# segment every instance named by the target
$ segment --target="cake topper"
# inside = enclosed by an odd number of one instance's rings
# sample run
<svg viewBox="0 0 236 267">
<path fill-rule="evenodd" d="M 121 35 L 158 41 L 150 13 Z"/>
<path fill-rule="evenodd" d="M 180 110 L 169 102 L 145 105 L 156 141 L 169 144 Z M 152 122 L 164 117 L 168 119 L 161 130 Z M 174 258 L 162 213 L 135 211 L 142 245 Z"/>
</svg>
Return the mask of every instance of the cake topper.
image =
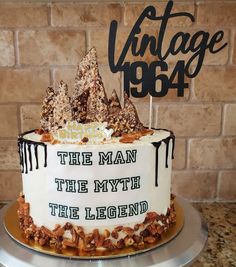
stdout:
<svg viewBox="0 0 236 267">
<path fill-rule="evenodd" d="M 113 132 L 113 130 L 107 128 L 107 123 L 105 122 L 101 123 L 97 122 L 94 122 L 87 124 L 78 123 L 77 121 L 68 121 L 64 127 L 60 129 L 56 132 L 55 139 L 61 142 L 66 142 L 75 143 L 79 142 L 86 143 L 89 141 L 95 143 L 103 141 L 110 140 Z"/>
<path fill-rule="evenodd" d="M 223 41 L 224 33 L 221 29 L 211 36 L 208 32 L 201 30 L 196 32 L 192 35 L 189 33 L 181 31 L 174 34 L 168 46 L 164 51 L 163 43 L 165 39 L 165 35 L 169 20 L 175 17 L 184 17 L 192 22 L 195 21 L 194 16 L 187 12 L 172 13 L 173 1 L 168 1 L 163 15 L 158 14 L 157 10 L 152 6 L 147 6 L 140 15 L 133 27 L 124 45 L 123 49 L 116 62 L 115 61 L 116 49 L 117 21 L 113 20 L 110 25 L 108 48 L 109 65 L 112 73 L 123 72 L 124 82 L 124 89 L 128 96 L 131 95 L 136 98 L 141 98 L 149 95 L 153 97 L 163 97 L 167 94 L 169 89 L 176 89 L 178 98 L 184 96 L 184 90 L 190 86 L 185 80 L 185 75 L 189 78 L 194 78 L 200 71 L 207 51 L 213 54 L 217 53 L 227 46 L 227 43 L 221 44 L 219 48 L 215 46 Z M 157 36 L 144 33 L 142 37 L 141 27 L 144 20 L 158 21 L 160 24 L 159 34 Z M 125 60 L 128 50 L 135 57 L 139 56 L 143 57 L 149 48 L 150 54 L 159 59 L 149 63 L 142 61 L 138 61 L 130 62 Z M 172 72 L 169 77 L 167 73 L 169 67 L 167 62 L 168 56 L 175 56 L 179 54 L 187 54 L 192 53 L 188 60 L 177 60 Z M 142 70 L 142 76 L 140 79 L 137 72 L 138 68 Z M 161 86 L 157 89 L 157 80 Z M 138 90 L 137 85 L 141 85 L 141 90 Z M 153 31 L 157 32 L 154 28 Z"/>
<path fill-rule="evenodd" d="M 63 142 L 80 142 L 85 137 L 92 141 L 91 137 L 96 139 L 100 138 L 108 140 L 111 135 L 116 136 L 120 136 L 123 134 L 143 130 L 144 127 L 140 121 L 136 110 L 133 104 L 126 94 L 125 96 L 124 107 L 121 107 L 120 102 L 115 90 L 113 90 L 110 100 L 108 99 L 106 93 L 101 76 L 100 76 L 98 67 L 96 50 L 93 46 L 79 63 L 76 74 L 74 91 L 71 97 L 69 96 L 67 86 L 62 80 L 59 84 L 57 90 L 54 90 L 51 86 L 47 89 L 45 98 L 43 102 L 40 124 L 43 131 L 53 134 L 55 140 Z M 89 126 L 93 132 L 94 124 L 95 123 L 99 129 L 93 137 L 87 135 Z M 73 129 L 72 128 L 68 129 L 72 124 L 80 132 L 86 132 L 86 135 L 82 136 Z M 102 128 L 103 123 L 106 123 L 106 126 Z M 76 135 L 78 139 L 74 139 Z"/>
</svg>

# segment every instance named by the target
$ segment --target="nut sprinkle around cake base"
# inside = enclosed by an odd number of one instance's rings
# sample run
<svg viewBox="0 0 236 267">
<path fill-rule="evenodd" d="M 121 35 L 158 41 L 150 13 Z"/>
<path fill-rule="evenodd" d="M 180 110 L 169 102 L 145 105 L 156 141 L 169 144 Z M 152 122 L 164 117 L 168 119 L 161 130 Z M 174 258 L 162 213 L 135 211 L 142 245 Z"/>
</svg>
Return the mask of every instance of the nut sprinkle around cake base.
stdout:
<svg viewBox="0 0 236 267">
<path fill-rule="evenodd" d="M 23 196 L 20 196 L 17 202 L 15 202 L 10 206 L 6 212 L 4 221 L 5 227 L 8 233 L 15 241 L 24 246 L 35 251 L 48 255 L 59 257 L 71 258 L 76 259 L 105 259 L 136 255 L 138 253 L 142 253 L 158 247 L 165 244 L 173 239 L 181 230 L 183 226 L 184 222 L 184 217 L 183 210 L 174 197 L 173 196 L 172 203 L 172 207 L 174 204 L 175 214 L 175 221 L 170 227 L 167 232 L 163 232 L 153 243 L 144 242 L 141 248 L 136 245 L 128 246 L 121 249 L 113 247 L 112 250 L 103 249 L 99 249 L 87 250 L 81 249 L 78 245 L 77 247 L 63 244 L 63 240 L 57 241 L 58 246 L 56 246 L 56 242 L 46 243 L 43 246 L 39 244 L 38 240 L 32 235 L 29 236 L 29 232 L 33 230 L 32 229 L 27 233 L 27 226 L 26 226 L 29 215 L 22 215 L 26 214 L 29 208 L 29 205 L 25 204 Z M 23 219 L 21 219 L 21 227 L 19 226 L 17 218 L 19 216 L 23 216 L 20 218 L 25 218 L 25 226 L 23 226 Z M 55 239 L 56 234 L 55 231 L 47 238 L 50 240 Z M 41 232 L 40 228 L 41 227 L 37 228 L 38 232 Z M 21 229 L 25 227 L 25 231 Z M 60 235 L 58 230 L 57 235 Z M 45 236 L 50 233 L 46 233 Z M 45 229 L 42 231 L 46 232 Z"/>
</svg>

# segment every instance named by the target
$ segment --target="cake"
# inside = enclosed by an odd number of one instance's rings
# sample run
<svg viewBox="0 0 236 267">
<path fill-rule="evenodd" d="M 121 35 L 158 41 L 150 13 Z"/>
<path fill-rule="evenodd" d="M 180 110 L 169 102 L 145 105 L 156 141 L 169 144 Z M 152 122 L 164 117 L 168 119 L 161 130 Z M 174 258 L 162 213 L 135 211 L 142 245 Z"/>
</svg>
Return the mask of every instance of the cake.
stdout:
<svg viewBox="0 0 236 267">
<path fill-rule="evenodd" d="M 115 90 L 108 100 L 98 68 L 96 51 L 93 47 L 85 56 L 78 66 L 73 95 L 69 96 L 67 86 L 62 80 L 59 84 L 57 90 L 51 87 L 46 90 L 46 95 L 43 102 L 41 118 L 38 129 L 23 133 L 19 136 L 18 141 L 23 187 L 23 191 L 18 199 L 19 205 L 18 214 L 20 227 L 26 239 L 43 246 L 55 247 L 57 251 L 63 248 L 73 248 L 81 252 L 91 252 L 103 250 L 113 253 L 128 247 L 132 247 L 136 250 L 142 250 L 146 244 L 155 244 L 174 225 L 176 218 L 171 192 L 171 172 L 174 147 L 174 136 L 171 131 L 163 129 L 148 129 L 143 126 L 138 117 L 137 111 L 128 96 L 124 93 L 124 100 L 121 104 Z"/>
</svg>

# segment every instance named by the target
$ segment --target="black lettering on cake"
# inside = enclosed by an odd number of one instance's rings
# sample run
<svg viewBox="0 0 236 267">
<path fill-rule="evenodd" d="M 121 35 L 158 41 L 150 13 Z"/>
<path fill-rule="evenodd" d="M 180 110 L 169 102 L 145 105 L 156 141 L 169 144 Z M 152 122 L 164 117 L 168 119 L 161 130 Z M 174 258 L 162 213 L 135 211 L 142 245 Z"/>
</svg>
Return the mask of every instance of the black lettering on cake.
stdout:
<svg viewBox="0 0 236 267">
<path fill-rule="evenodd" d="M 136 176 L 134 177 L 129 177 L 113 179 L 98 180 L 94 180 L 94 192 L 98 193 L 101 192 L 115 192 L 122 191 L 135 190 L 140 188 L 140 176 Z"/>
<path fill-rule="evenodd" d="M 95 220 L 95 215 L 93 214 L 91 214 L 91 208 L 89 207 L 85 207 L 85 213 L 86 211 L 85 220 Z"/>
<path fill-rule="evenodd" d="M 78 216 L 79 208 L 77 207 L 69 207 L 70 213 L 70 219 L 79 219 L 79 214 Z"/>
<path fill-rule="evenodd" d="M 111 151 L 104 153 L 106 152 L 99 152 L 99 165 L 103 165 L 108 164 L 106 165 L 117 164 L 134 163 L 136 162 L 137 150 L 135 149 L 131 150 L 126 150 L 125 153 L 122 153 L 122 151 L 113 152 Z"/>
<path fill-rule="evenodd" d="M 68 206 L 64 205 L 58 205 L 58 217 L 67 218 L 68 218 Z"/>
<path fill-rule="evenodd" d="M 96 215 L 97 213 L 96 219 L 99 220 L 106 219 L 107 218 L 106 213 L 106 209 L 108 209 L 104 206 L 102 207 L 96 207 Z"/>
<path fill-rule="evenodd" d="M 75 193 L 76 191 L 76 180 L 69 179 L 71 180 L 67 179 L 65 180 L 66 184 L 66 192 Z"/>
<path fill-rule="evenodd" d="M 127 155 L 126 159 L 126 163 L 133 163 L 131 162 L 135 163 L 136 161 L 137 150 L 135 149 L 133 150 L 126 150 L 126 155 Z"/>
<path fill-rule="evenodd" d="M 110 151 L 106 153 L 102 152 L 99 152 L 99 165 L 105 165 L 105 161 L 108 165 L 112 164 L 112 152 Z"/>
<path fill-rule="evenodd" d="M 49 213 L 53 216 L 56 216 L 56 209 L 58 209 L 58 204 L 50 203 L 49 202 L 49 207 L 51 212 Z"/>
<path fill-rule="evenodd" d="M 134 176 L 136 177 L 131 177 L 131 190 L 139 189 L 140 187 L 140 176 Z"/>
<path fill-rule="evenodd" d="M 126 178 L 122 178 L 120 179 L 120 183 L 122 183 L 123 187 L 122 186 L 122 191 L 127 191 L 128 189 L 128 185 L 126 185 L 130 182 L 130 178 L 128 177 Z"/>
<path fill-rule="evenodd" d="M 139 202 L 133 203 L 114 206 L 113 205 L 109 206 L 100 206 L 92 208 L 90 207 L 85 207 L 84 209 L 85 213 L 84 218 L 86 220 L 101 220 L 121 218 L 136 216 L 137 216 L 144 213 L 148 211 L 148 202 L 144 200 Z M 80 209 L 79 207 L 75 207 L 58 204 L 53 203 L 49 203 L 49 207 L 51 216 L 55 216 L 63 218 L 69 218 L 75 220 L 79 220 L 80 218 L 80 214 L 79 216 Z"/>
<path fill-rule="evenodd" d="M 117 218 L 116 207 L 114 206 L 109 206 L 107 209 L 107 215 L 108 219 L 113 219 Z"/>
<path fill-rule="evenodd" d="M 55 178 L 55 182 L 57 185 L 57 191 L 64 192 L 69 192 L 76 193 L 74 192 L 81 193 L 87 193 L 88 191 L 87 184 L 88 186 L 88 181 L 86 180 L 81 180 L 65 179 Z"/>
<path fill-rule="evenodd" d="M 103 181 L 98 180 L 94 180 L 94 192 L 108 192 L 108 186 L 107 188 L 108 180 L 101 180 Z"/>
<path fill-rule="evenodd" d="M 139 213 L 139 203 L 135 203 L 133 204 L 129 204 L 129 216 L 132 216 L 140 214 Z"/>
<path fill-rule="evenodd" d="M 118 218 L 128 217 L 127 216 L 127 207 L 129 206 L 125 205 L 119 205 L 118 208 Z"/>
<path fill-rule="evenodd" d="M 55 216 L 63 218 L 67 218 L 74 219 L 78 220 L 79 218 L 79 213 L 78 215 L 79 209 L 79 207 L 69 207 L 65 205 L 62 205 L 53 203 L 49 203 L 50 213 L 53 216 Z"/>
<path fill-rule="evenodd" d="M 140 203 L 140 214 L 142 214 L 148 211 L 148 202 L 147 201 L 143 201 L 141 202 Z"/>
<path fill-rule="evenodd" d="M 122 151 L 117 151 L 116 156 L 114 162 L 114 164 L 125 164 L 125 161 L 123 156 Z"/>
<path fill-rule="evenodd" d="M 57 191 L 62 191 L 63 189 L 62 188 L 62 184 L 66 183 L 65 182 L 64 179 L 56 178 L 55 177 L 55 182 L 57 185 Z"/>
<path fill-rule="evenodd" d="M 88 191 L 87 184 L 88 186 L 88 181 L 86 180 L 77 180 L 78 186 L 78 191 L 76 192 L 81 193 L 87 193 Z"/>
<path fill-rule="evenodd" d="M 109 182 L 111 186 L 111 191 L 113 192 L 117 192 L 117 186 L 119 182 L 119 180 L 117 179 L 110 179 Z"/>
<path fill-rule="evenodd" d="M 60 159 L 60 163 L 61 165 L 65 165 L 66 164 L 65 160 L 66 159 L 64 158 L 68 156 L 68 152 L 58 151 L 57 154 L 58 157 L 59 155 Z"/>
<path fill-rule="evenodd" d="M 82 165 L 92 165 L 91 156 L 92 158 L 92 153 L 90 152 L 85 152 L 83 153 L 82 154 L 83 160 Z"/>
<path fill-rule="evenodd" d="M 80 165 L 80 164 L 79 157 L 80 159 L 79 155 L 80 157 L 80 152 L 69 152 L 69 165 Z"/>
<path fill-rule="evenodd" d="M 70 165 L 85 165 L 83 166 L 90 165 L 88 166 L 92 165 L 91 156 L 92 158 L 92 152 L 71 152 L 59 151 L 58 150 L 57 155 L 60 159 L 60 164 L 63 165 L 69 164 Z"/>
</svg>

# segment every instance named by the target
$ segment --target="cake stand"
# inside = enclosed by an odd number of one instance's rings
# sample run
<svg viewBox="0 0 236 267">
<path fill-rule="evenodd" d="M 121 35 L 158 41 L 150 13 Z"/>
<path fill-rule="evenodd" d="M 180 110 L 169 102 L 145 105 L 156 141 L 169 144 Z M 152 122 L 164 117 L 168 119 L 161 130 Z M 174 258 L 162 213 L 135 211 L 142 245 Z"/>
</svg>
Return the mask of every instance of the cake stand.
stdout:
<svg viewBox="0 0 236 267">
<path fill-rule="evenodd" d="M 167 243 L 155 249 L 136 255 L 113 259 L 97 260 L 77 260 L 46 255 L 38 252 L 33 251 L 17 243 L 11 238 L 9 237 L 4 228 L 3 222 L 4 214 L 8 207 L 8 205 L 1 209 L 0 214 L 0 267 L 46 267 L 44 266 L 53 267 L 73 267 L 77 266 L 84 267 L 112 267 L 116 266 L 123 267 L 146 267 L 150 266 L 155 267 L 166 267 L 189 266 L 197 257 L 203 249 L 206 243 L 208 233 L 206 224 L 202 220 L 198 212 L 187 202 L 178 196 L 177 196 L 177 201 L 181 206 L 185 215 L 185 222 L 182 230 L 176 237 Z"/>
</svg>

